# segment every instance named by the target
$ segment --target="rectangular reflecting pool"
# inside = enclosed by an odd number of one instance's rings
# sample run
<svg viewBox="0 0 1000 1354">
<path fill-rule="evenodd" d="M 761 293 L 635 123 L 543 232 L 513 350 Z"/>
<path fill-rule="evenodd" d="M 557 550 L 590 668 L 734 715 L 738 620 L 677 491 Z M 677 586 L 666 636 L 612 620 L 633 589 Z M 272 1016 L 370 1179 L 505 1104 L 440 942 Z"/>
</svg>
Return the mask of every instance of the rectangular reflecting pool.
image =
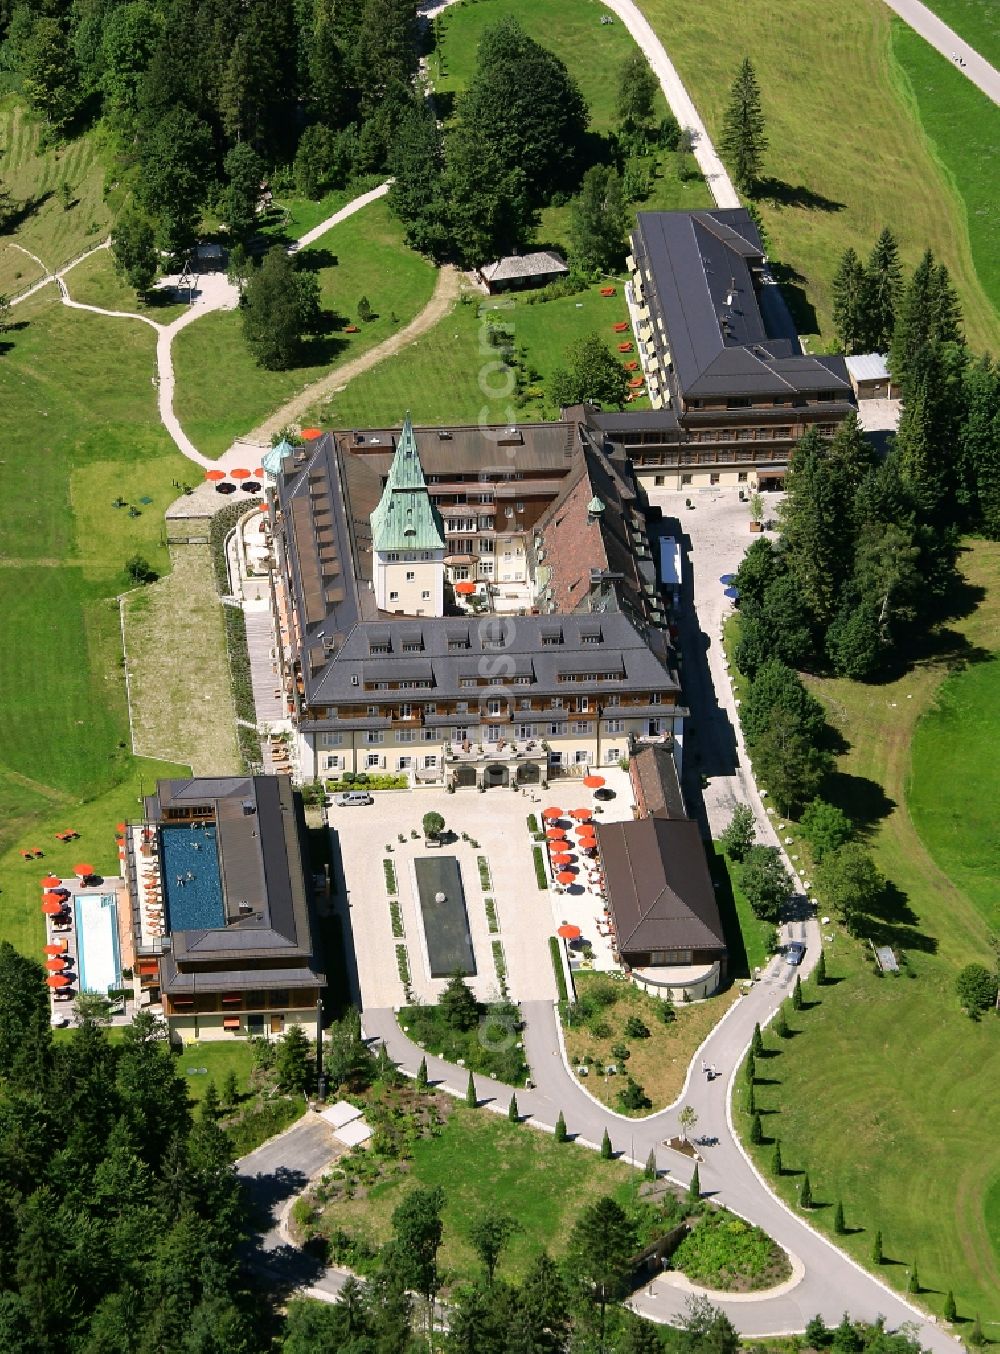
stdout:
<svg viewBox="0 0 1000 1354">
<path fill-rule="evenodd" d="M 476 967 L 459 864 L 456 858 L 449 856 L 416 858 L 414 864 L 420 907 L 425 933 L 431 976 L 435 978 L 448 977 L 458 970 L 469 976 L 476 976 Z"/>
</svg>

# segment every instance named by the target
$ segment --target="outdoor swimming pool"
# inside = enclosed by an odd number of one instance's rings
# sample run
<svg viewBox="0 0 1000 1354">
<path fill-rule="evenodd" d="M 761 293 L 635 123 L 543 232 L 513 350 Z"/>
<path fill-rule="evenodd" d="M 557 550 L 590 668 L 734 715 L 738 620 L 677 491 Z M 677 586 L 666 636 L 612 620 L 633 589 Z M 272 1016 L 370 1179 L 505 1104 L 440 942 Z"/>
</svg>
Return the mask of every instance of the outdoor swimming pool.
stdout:
<svg viewBox="0 0 1000 1354">
<path fill-rule="evenodd" d="M 121 986 L 121 968 L 117 918 L 117 905 L 115 895 L 77 894 L 74 904 L 76 929 L 79 990 L 104 994 Z"/>
<path fill-rule="evenodd" d="M 216 830 L 213 824 L 197 824 L 193 826 L 160 827 L 160 855 L 168 924 L 170 932 L 191 929 L 221 929 L 225 924 L 225 919 Z"/>
</svg>

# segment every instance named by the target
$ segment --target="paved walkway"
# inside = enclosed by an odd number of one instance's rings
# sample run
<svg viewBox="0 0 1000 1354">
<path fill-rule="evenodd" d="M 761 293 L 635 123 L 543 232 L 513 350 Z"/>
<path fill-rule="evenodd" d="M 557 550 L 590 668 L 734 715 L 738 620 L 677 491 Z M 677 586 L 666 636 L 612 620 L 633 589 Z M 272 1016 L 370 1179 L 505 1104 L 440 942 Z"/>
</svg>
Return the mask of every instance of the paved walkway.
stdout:
<svg viewBox="0 0 1000 1354">
<path fill-rule="evenodd" d="M 617 15 L 642 51 L 659 82 L 670 107 L 681 126 L 692 133 L 694 155 L 717 205 L 726 209 L 742 206 L 739 197 L 710 139 L 696 108 L 658 36 L 634 0 L 605 0 L 604 7 Z"/>
<path fill-rule="evenodd" d="M 1000 72 L 919 0 L 886 0 L 887 5 L 932 46 L 956 65 L 964 75 L 996 104 L 1000 105 Z"/>
</svg>

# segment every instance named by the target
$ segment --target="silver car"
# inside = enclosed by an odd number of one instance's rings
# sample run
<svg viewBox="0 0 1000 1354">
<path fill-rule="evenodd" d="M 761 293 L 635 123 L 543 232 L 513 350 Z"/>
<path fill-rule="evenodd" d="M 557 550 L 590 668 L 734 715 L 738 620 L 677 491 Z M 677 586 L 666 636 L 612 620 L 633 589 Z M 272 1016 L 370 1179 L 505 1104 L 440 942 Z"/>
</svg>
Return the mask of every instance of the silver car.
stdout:
<svg viewBox="0 0 1000 1354">
<path fill-rule="evenodd" d="M 797 941 L 793 941 L 788 944 L 785 949 L 785 953 L 786 963 L 791 966 L 797 966 L 801 964 L 806 952 L 806 947 L 804 943 Z"/>
<path fill-rule="evenodd" d="M 337 793 L 331 796 L 328 801 L 329 806 L 341 807 L 362 806 L 370 805 L 374 803 L 373 797 L 369 792 L 355 791 Z"/>
</svg>

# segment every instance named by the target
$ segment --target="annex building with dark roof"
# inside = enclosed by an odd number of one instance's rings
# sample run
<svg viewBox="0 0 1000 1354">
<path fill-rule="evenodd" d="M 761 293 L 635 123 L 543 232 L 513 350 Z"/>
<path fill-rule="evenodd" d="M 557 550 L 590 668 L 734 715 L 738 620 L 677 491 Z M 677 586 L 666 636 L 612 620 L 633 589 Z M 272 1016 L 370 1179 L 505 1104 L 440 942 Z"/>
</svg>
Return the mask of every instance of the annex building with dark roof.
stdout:
<svg viewBox="0 0 1000 1354">
<path fill-rule="evenodd" d="M 280 1034 L 292 1023 L 313 1024 L 326 979 L 315 952 L 313 899 L 303 851 L 305 827 L 301 799 L 286 776 L 164 779 L 145 800 L 144 822 L 136 848 L 131 837 L 126 855 L 126 880 L 137 965 L 148 989 L 155 983 L 173 1039 L 184 1041 L 244 1034 Z"/>
<path fill-rule="evenodd" d="M 744 208 L 672 212 L 639 212 L 631 240 L 627 297 L 652 408 L 645 411 L 597 412 L 591 421 L 631 458 L 638 478 L 648 489 L 746 486 L 747 490 L 780 487 L 793 446 L 812 426 L 828 437 L 855 407 L 854 393 L 843 357 L 804 354 L 780 290 L 770 274 L 758 229 Z"/>
</svg>

